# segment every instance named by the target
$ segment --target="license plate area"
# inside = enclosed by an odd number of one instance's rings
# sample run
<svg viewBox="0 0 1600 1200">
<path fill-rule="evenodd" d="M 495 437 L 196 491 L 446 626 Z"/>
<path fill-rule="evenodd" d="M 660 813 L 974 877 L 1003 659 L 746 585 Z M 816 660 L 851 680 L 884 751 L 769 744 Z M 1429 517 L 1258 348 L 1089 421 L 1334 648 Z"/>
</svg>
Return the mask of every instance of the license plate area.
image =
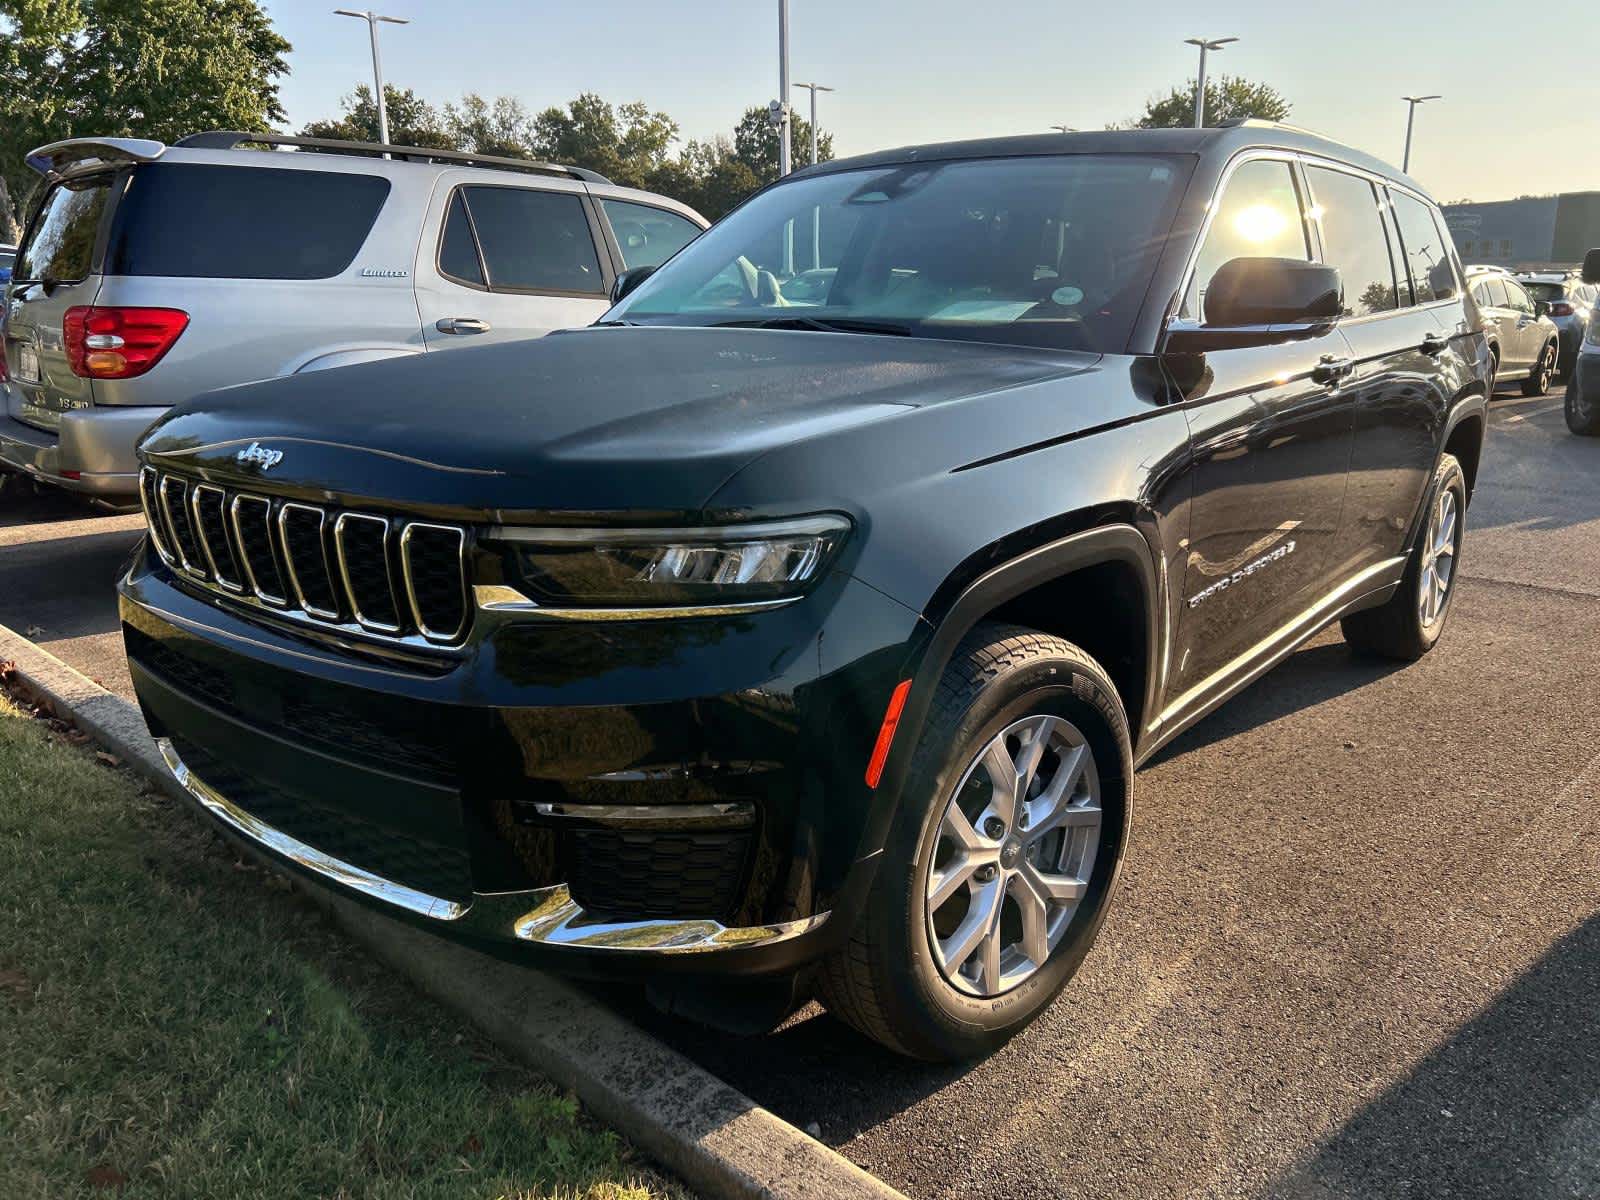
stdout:
<svg viewBox="0 0 1600 1200">
<path fill-rule="evenodd" d="M 14 343 L 15 355 L 15 374 L 17 379 L 24 382 L 36 383 L 41 382 L 41 374 L 37 348 L 30 342 L 19 341 Z"/>
</svg>

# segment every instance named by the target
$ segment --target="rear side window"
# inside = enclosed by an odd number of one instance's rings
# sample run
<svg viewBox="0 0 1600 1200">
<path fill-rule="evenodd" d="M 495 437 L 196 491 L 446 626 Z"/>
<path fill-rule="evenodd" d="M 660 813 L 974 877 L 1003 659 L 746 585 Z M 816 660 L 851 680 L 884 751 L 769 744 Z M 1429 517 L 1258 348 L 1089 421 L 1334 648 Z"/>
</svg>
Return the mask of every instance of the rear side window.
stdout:
<svg viewBox="0 0 1600 1200">
<path fill-rule="evenodd" d="M 458 190 L 451 200 L 442 237 L 438 261 L 440 272 L 445 276 L 480 287 L 486 284 L 478 254 L 477 244 L 473 235 L 462 192 Z"/>
<path fill-rule="evenodd" d="M 1273 257 L 1309 260 L 1310 256 L 1299 197 L 1288 162 L 1262 159 L 1245 162 L 1230 177 L 1202 246 L 1182 311 L 1183 315 L 1204 321 L 1204 296 L 1214 273 L 1227 262 L 1239 257 Z"/>
<path fill-rule="evenodd" d="M 1348 173 L 1310 166 L 1306 172 L 1315 202 L 1314 213 L 1321 229 L 1325 262 L 1340 271 L 1345 293 L 1345 313 L 1352 316 L 1369 315 L 1397 308 L 1395 278 L 1377 197 L 1371 182 Z"/>
<path fill-rule="evenodd" d="M 1416 304 L 1425 304 L 1450 298 L 1457 293 L 1454 272 L 1450 263 L 1446 240 L 1435 221 L 1429 206 L 1409 195 L 1397 191 L 1391 193 L 1403 250 L 1403 260 L 1408 268 Z"/>
<path fill-rule="evenodd" d="M 492 291 L 535 292 L 604 295 L 604 282 L 591 228 L 580 196 L 574 193 L 496 186 L 466 186 L 452 200 L 452 217 L 457 197 L 464 200 L 465 215 L 488 273 L 487 285 Z M 444 240 L 449 243 L 452 233 L 448 220 Z M 465 263 L 464 252 L 456 251 L 456 260 Z M 443 270 L 445 245 L 441 244 L 441 266 Z M 469 276 L 456 276 L 475 283 L 480 281 Z"/>
<path fill-rule="evenodd" d="M 1505 285 L 1499 277 L 1493 277 L 1485 280 L 1480 286 L 1485 301 L 1490 307 L 1509 307 Z"/>
<path fill-rule="evenodd" d="M 680 215 L 652 206 L 605 198 L 602 205 L 622 254 L 625 267 L 658 266 L 697 236 L 700 230 L 695 224 Z"/>
<path fill-rule="evenodd" d="M 108 275 L 317 280 L 338 275 L 350 267 L 372 228 L 391 188 L 388 180 L 374 175 L 236 166 L 160 163 L 138 167 L 118 207 L 108 254 Z"/>
<path fill-rule="evenodd" d="M 20 280 L 80 281 L 91 273 L 94 249 L 101 219 L 110 191 L 110 177 L 100 177 L 58 183 L 47 195 L 17 259 L 15 277 Z"/>
</svg>

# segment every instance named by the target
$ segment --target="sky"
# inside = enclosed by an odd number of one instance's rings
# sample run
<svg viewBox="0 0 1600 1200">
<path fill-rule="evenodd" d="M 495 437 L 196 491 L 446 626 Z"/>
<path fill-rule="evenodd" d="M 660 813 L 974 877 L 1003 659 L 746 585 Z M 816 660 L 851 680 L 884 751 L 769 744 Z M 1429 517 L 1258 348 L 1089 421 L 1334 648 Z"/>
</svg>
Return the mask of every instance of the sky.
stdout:
<svg viewBox="0 0 1600 1200">
<path fill-rule="evenodd" d="M 1405 135 L 1407 93 L 1444 95 L 1418 109 L 1410 172 L 1441 201 L 1507 199 L 1521 194 L 1600 189 L 1600 96 L 1580 57 L 1600 42 L 1590 5 L 1560 0 L 1516 6 L 1459 0 L 1447 6 L 1413 0 L 1346 0 L 1319 8 L 1297 3 L 1180 3 L 1169 0 L 989 0 L 790 0 L 792 80 L 822 82 L 839 90 L 819 97 L 821 127 L 834 133 L 838 156 L 918 142 L 1044 131 L 1055 123 L 1090 129 L 1137 115 L 1148 100 L 1193 77 L 1197 57 L 1186 36 L 1239 37 L 1207 67 L 1273 85 L 1293 103 L 1291 122 L 1400 163 Z M 743 110 L 777 95 L 777 0 L 452 0 L 369 0 L 412 24 L 381 26 L 385 80 L 439 104 L 468 92 L 515 95 L 535 111 L 591 90 L 616 103 L 639 99 L 677 119 L 685 139 L 730 132 Z M 333 15 L 336 0 L 264 0 L 277 28 L 295 47 L 280 95 L 291 128 L 338 112 L 340 97 L 371 75 L 365 23 Z"/>
</svg>

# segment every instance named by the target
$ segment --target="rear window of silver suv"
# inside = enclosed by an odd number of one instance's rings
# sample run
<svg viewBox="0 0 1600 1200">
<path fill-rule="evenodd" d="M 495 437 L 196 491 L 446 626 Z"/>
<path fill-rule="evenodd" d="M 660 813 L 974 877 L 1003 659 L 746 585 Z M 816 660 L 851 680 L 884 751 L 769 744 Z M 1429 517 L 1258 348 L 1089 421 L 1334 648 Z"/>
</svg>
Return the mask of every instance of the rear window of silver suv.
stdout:
<svg viewBox="0 0 1600 1200">
<path fill-rule="evenodd" d="M 308 280 L 336 276 L 350 266 L 372 228 L 390 190 L 390 182 L 379 176 L 355 173 L 184 163 L 152 163 L 138 167 L 118 204 L 106 257 L 107 275 Z"/>
</svg>

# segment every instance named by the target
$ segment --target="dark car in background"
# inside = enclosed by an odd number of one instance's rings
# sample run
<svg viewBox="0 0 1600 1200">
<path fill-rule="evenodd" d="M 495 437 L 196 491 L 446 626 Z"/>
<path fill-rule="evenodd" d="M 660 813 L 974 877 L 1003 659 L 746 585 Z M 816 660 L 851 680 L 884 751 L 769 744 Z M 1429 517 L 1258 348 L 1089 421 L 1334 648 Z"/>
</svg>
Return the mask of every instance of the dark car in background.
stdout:
<svg viewBox="0 0 1600 1200">
<path fill-rule="evenodd" d="M 1077 970 L 1104 919 L 1130 842 L 1137 766 L 1333 621 L 1364 652 L 1415 660 L 1446 626 L 1482 441 L 1492 360 L 1437 207 L 1413 181 L 1376 159 L 1298 130 L 1247 121 L 1216 129 L 1067 134 L 914 147 L 811 167 L 761 192 L 656 271 L 624 276 L 626 295 L 596 327 L 536 341 L 239 386 L 176 407 L 141 442 L 148 540 L 119 583 L 124 638 L 137 697 L 172 771 L 219 826 L 291 869 L 466 943 L 573 972 L 642 978 L 666 1008 L 778 1019 L 814 989 L 841 1018 L 901 1053 L 944 1059 L 987 1053 L 1038 1015 Z"/>
<path fill-rule="evenodd" d="M 1578 271 L 1563 272 L 1518 273 L 1516 279 L 1534 301 L 1539 310 L 1554 323 L 1559 333 L 1558 372 L 1563 375 L 1570 373 L 1588 329 L 1593 308 L 1600 293 L 1600 285 L 1585 283 Z"/>
<path fill-rule="evenodd" d="M 1567 381 L 1564 397 L 1564 414 L 1569 430 L 1581 436 L 1600 436 L 1600 321 L 1591 320 Z M 1580 277 L 1586 286 L 1600 289 L 1600 248 L 1588 251 Z"/>
</svg>

